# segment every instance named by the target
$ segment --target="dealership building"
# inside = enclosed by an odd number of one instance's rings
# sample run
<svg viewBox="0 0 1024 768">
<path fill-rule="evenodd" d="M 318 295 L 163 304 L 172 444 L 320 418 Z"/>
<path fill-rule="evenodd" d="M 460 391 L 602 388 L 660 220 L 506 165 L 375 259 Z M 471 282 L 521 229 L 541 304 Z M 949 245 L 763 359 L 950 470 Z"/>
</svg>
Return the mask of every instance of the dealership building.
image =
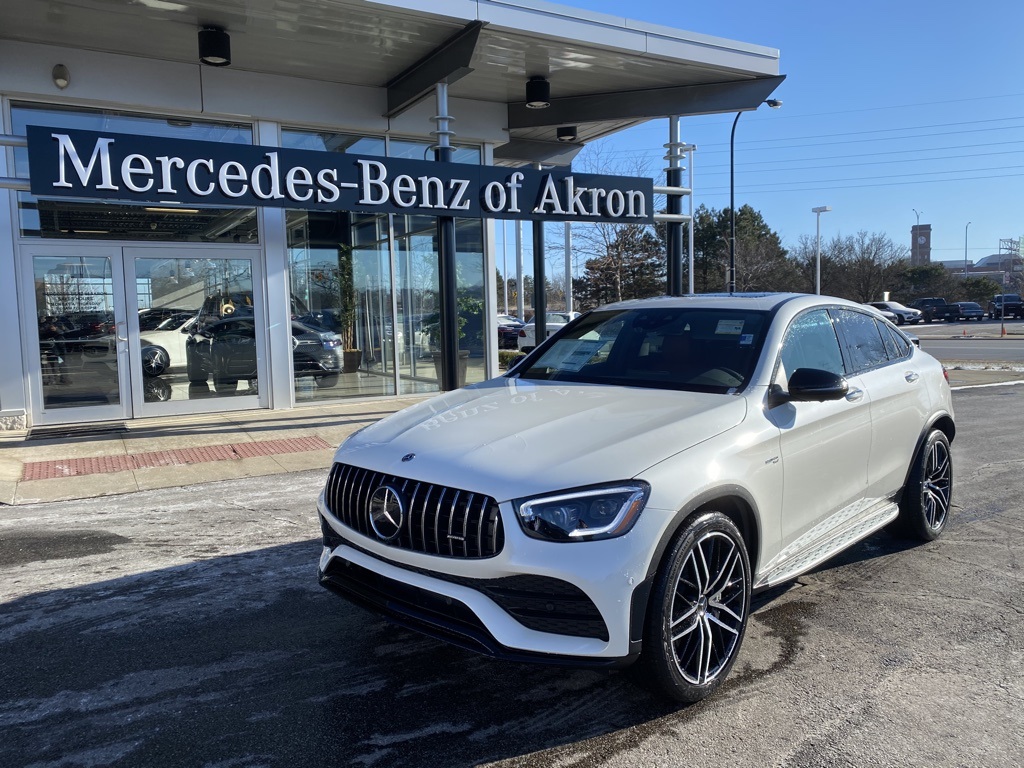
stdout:
<svg viewBox="0 0 1024 768">
<path fill-rule="evenodd" d="M 309 0 L 290 4 L 258 0 L 37 0 L 0 7 L 0 259 L 0 429 L 19 430 L 244 409 L 290 409 L 313 403 L 408 396 L 453 388 L 498 374 L 496 222 L 517 221 L 539 255 L 534 273 L 542 274 L 545 224 L 562 230 L 562 222 L 669 223 L 669 292 L 679 292 L 682 213 L 685 116 L 757 109 L 781 83 L 777 50 L 532 0 Z M 570 163 L 586 143 L 653 119 L 665 124 L 666 172 L 659 180 L 576 174 Z"/>
</svg>

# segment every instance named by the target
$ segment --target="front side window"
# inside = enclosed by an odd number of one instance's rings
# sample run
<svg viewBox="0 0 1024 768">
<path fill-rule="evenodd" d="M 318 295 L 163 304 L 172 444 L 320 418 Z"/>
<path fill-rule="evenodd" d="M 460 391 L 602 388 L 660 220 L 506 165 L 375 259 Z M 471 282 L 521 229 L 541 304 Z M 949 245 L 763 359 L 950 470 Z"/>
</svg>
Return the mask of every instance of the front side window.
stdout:
<svg viewBox="0 0 1024 768">
<path fill-rule="evenodd" d="M 577 320 L 525 368 L 517 368 L 511 375 L 525 379 L 587 383 L 719 393 L 736 392 L 747 384 L 759 357 L 768 318 L 764 312 L 711 308 L 645 308 L 641 309 L 595 311 Z"/>
<path fill-rule="evenodd" d="M 799 368 L 805 368 L 823 370 L 839 375 L 844 375 L 845 371 L 839 342 L 829 314 L 825 309 L 816 309 L 801 315 L 792 323 L 787 331 L 781 354 L 781 363 L 786 377 Z"/>
<path fill-rule="evenodd" d="M 844 309 L 835 311 L 837 323 L 843 335 L 850 354 L 852 368 L 851 373 L 857 373 L 886 364 L 890 358 L 879 328 L 874 318 L 862 313 Z"/>
</svg>

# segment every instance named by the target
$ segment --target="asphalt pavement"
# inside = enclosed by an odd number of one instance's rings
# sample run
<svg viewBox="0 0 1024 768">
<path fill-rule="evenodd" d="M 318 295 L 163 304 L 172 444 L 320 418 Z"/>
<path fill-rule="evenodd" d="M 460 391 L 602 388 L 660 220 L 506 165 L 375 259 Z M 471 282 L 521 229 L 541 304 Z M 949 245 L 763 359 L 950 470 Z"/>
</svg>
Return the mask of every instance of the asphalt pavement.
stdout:
<svg viewBox="0 0 1024 768">
<path fill-rule="evenodd" d="M 724 688 L 707 701 L 685 708 L 652 697 L 633 674 L 518 665 L 489 660 L 388 625 L 320 588 L 315 579 L 320 546 L 313 502 L 327 475 L 323 468 L 65 502 L 18 505 L 0 511 L 0 764 L 6 768 L 57 766 L 280 768 L 429 766 L 715 768 L 918 766 L 933 768 L 1017 768 L 1024 764 L 1024 535 L 1024 463 L 1020 451 L 1022 386 L 992 386 L 955 391 L 958 433 L 952 447 L 955 478 L 951 521 L 939 541 L 916 546 L 881 532 L 791 583 L 757 597 L 738 662 Z"/>
</svg>

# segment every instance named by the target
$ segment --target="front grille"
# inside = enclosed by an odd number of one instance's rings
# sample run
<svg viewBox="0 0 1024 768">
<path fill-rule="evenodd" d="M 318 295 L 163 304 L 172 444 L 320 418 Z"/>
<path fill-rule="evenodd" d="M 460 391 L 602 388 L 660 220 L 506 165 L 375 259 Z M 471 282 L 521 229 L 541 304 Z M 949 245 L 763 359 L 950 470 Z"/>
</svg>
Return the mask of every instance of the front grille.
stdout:
<svg viewBox="0 0 1024 768">
<path fill-rule="evenodd" d="M 386 484 L 400 490 L 405 502 L 405 518 L 397 536 L 386 543 L 390 546 L 438 556 L 476 559 L 493 557 L 503 549 L 503 530 L 497 503 L 491 498 L 482 494 L 403 478 L 335 462 L 327 481 L 325 498 L 328 508 L 344 525 L 368 537 L 377 538 L 370 524 L 369 503 L 374 491 Z"/>
</svg>

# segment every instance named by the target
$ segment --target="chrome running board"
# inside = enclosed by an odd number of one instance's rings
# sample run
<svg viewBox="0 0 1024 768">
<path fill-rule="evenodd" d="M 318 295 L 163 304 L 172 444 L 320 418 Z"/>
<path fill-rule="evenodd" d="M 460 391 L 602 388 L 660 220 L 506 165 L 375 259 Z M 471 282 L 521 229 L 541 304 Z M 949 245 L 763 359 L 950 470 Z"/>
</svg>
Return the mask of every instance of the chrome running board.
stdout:
<svg viewBox="0 0 1024 768">
<path fill-rule="evenodd" d="M 837 513 L 803 535 L 787 547 L 763 569 L 753 587 L 757 589 L 775 585 L 793 578 L 811 569 L 880 529 L 896 518 L 899 511 L 898 505 L 889 499 L 859 502 Z"/>
</svg>

